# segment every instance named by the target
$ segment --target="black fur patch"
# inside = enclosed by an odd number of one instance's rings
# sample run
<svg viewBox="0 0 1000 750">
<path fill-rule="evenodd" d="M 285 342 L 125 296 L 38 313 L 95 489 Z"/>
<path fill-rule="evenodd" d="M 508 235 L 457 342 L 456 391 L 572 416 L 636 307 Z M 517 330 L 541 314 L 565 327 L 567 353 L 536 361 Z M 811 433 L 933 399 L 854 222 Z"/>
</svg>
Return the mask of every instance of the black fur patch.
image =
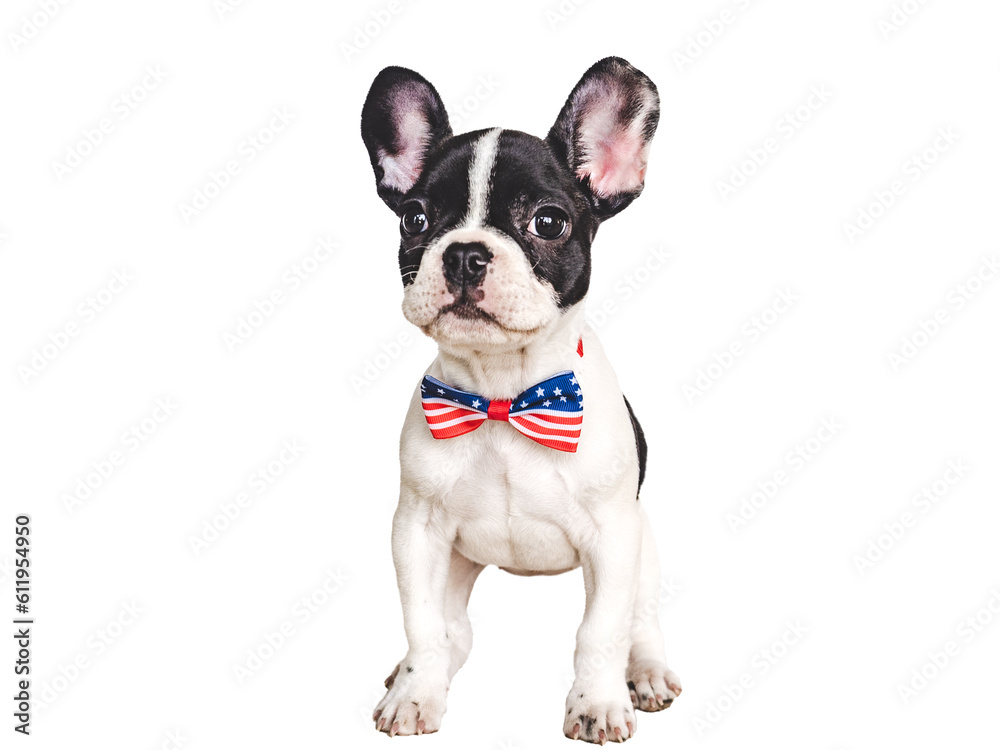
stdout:
<svg viewBox="0 0 1000 750">
<path fill-rule="evenodd" d="M 439 237 L 458 226 L 467 213 L 469 201 L 469 173 L 476 142 L 486 131 L 481 130 L 450 138 L 428 154 L 419 180 L 401 201 L 396 210 L 399 217 L 412 207 L 419 206 L 427 216 L 430 225 L 424 233 L 416 236 L 402 236 L 399 252 L 399 263 L 404 287 L 412 283 L 419 267 L 424 250 Z"/>
<path fill-rule="evenodd" d="M 485 224 L 509 237 L 521 247 L 538 278 L 551 284 L 558 296 L 558 305 L 565 309 L 580 301 L 589 289 L 590 266 L 590 247 L 598 225 L 581 185 L 555 156 L 547 143 L 536 137 L 521 132 L 504 130 L 501 134 L 493 167 Z M 448 139 L 429 153 L 419 180 L 398 205 L 398 215 L 418 206 L 428 216 L 429 227 L 422 235 L 402 237 L 399 258 L 404 286 L 412 282 L 419 267 L 424 249 L 442 235 L 458 226 L 467 215 L 469 204 L 469 173 L 477 142 L 487 131 L 477 131 Z M 570 218 L 565 235 L 555 240 L 544 240 L 530 233 L 528 227 L 534 214 L 542 207 L 557 207 Z"/>
<path fill-rule="evenodd" d="M 624 128 L 641 114 L 641 141 L 647 143 L 654 135 L 659 114 L 656 88 L 645 75 L 620 58 L 605 58 L 590 68 L 574 89 L 545 140 L 510 129 L 501 132 L 493 168 L 485 223 L 509 237 L 522 248 L 538 278 L 552 285 L 558 296 L 558 305 L 565 310 L 582 300 L 588 290 L 591 265 L 590 246 L 600 223 L 624 208 L 641 192 L 641 186 L 621 194 L 601 197 L 592 193 L 588 177 L 577 172 L 589 153 L 608 144 L 587 142 L 588 123 L 605 122 L 610 117 Z M 403 235 L 398 254 L 404 287 L 414 281 L 424 250 L 443 234 L 459 225 L 469 208 L 469 173 L 477 142 L 487 130 L 453 136 L 443 102 L 434 87 L 418 73 L 392 66 L 377 75 L 362 110 L 362 136 L 368 149 L 380 196 L 399 216 L 418 208 L 429 220 L 428 230 L 416 236 Z M 570 219 L 566 233 L 557 239 L 541 239 L 527 229 L 537 210 L 548 207 L 558 208 Z M 417 166 L 416 182 L 403 192 L 386 176 L 385 159 L 402 157 L 406 164 Z M 402 131 L 416 122 L 427 137 L 421 141 Z M 398 162 L 393 175 L 401 181 Z"/>
<path fill-rule="evenodd" d="M 647 446 L 643 431 L 628 400 L 623 396 L 631 421 L 634 433 L 639 465 L 639 485 L 640 490 L 645 475 L 647 456 Z"/>
<path fill-rule="evenodd" d="M 547 144 L 539 138 L 517 131 L 503 130 L 499 141 L 488 208 L 487 223 L 512 238 L 522 248 L 538 278 L 551 284 L 558 296 L 558 305 L 564 309 L 576 304 L 584 297 L 589 287 L 590 269 L 590 247 L 599 225 L 579 182 L 558 159 Z M 557 207 L 569 217 L 569 225 L 565 234 L 558 239 L 546 240 L 534 235 L 527 229 L 535 213 L 543 207 Z"/>
<path fill-rule="evenodd" d="M 383 157 L 409 156 L 417 163 L 423 163 L 427 150 L 452 135 L 445 106 L 433 85 L 417 73 L 401 67 L 389 67 L 382 70 L 375 79 L 363 106 L 361 131 L 375 175 L 378 194 L 391 209 L 396 209 L 404 196 L 399 188 L 387 183 Z M 427 132 L 427 141 L 407 152 L 404 145 L 413 140 L 401 129 L 411 126 L 413 118 L 421 119 Z"/>
</svg>

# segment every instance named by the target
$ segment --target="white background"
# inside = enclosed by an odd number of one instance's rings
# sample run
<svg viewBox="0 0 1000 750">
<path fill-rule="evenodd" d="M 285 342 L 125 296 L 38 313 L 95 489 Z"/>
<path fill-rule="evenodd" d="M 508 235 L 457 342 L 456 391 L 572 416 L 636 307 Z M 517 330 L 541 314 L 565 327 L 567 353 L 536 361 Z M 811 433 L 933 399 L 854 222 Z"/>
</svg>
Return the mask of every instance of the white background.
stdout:
<svg viewBox="0 0 1000 750">
<path fill-rule="evenodd" d="M 893 2 L 572 2 L 483 4 L 405 0 L 357 5 L 251 0 L 222 15 L 212 2 L 69 2 L 48 19 L 44 3 L 15 0 L 0 12 L 3 119 L 0 143 L 0 300 L 3 619 L 13 619 L 13 519 L 18 512 L 32 515 L 34 712 L 31 738 L 15 741 L 40 748 L 157 748 L 178 730 L 186 747 L 383 747 L 369 717 L 386 674 L 406 651 L 388 538 L 397 489 L 397 439 L 407 400 L 435 351 L 400 315 L 396 219 L 379 200 L 359 133 L 360 108 L 374 74 L 390 63 L 415 68 L 438 86 L 459 132 L 498 125 L 544 135 L 580 74 L 605 54 L 623 55 L 658 83 L 663 109 L 642 198 L 598 233 L 589 306 L 615 309 L 597 329 L 648 435 L 651 459 L 642 497 L 655 526 L 667 588 L 661 610 L 670 658 L 686 689 L 668 712 L 640 716 L 634 747 L 938 747 L 995 745 L 1000 647 L 999 596 L 997 421 L 999 280 L 988 280 L 957 310 L 957 290 L 996 253 L 1000 116 L 996 35 L 1000 8 L 985 0 L 907 2 L 906 22 L 887 31 Z M 470 603 L 477 644 L 453 684 L 441 733 L 395 744 L 492 749 L 566 747 L 560 728 L 583 598 L 581 574 L 523 580 L 489 569 Z M 287 297 L 244 343 L 228 348 L 225 337 L 275 288 Z M 789 480 L 735 532 L 726 517 L 779 470 Z M 190 222 L 180 209 L 234 158 L 241 172 Z M 844 228 L 897 179 L 904 189 L 853 244 Z M 252 502 L 198 555 L 191 543 L 242 491 Z M 278 457 L 286 439 L 305 449 L 262 494 L 249 476 Z M 123 460 L 86 500 L 67 509 L 66 497 L 116 449 Z M 234 671 L 287 620 L 292 634 L 241 684 Z M 296 290 L 284 282 L 323 236 L 339 246 Z M 906 700 L 901 687 L 951 640 L 958 655 Z M 134 279 L 90 320 L 76 312 L 123 268 Z M 293 121 L 250 160 L 245 140 L 269 124 L 273 108 L 286 108 Z M 797 299 L 756 341 L 743 333 L 783 289 Z M 745 351 L 696 398 L 684 392 L 735 341 Z M 133 451 L 121 435 L 155 413 L 156 398 L 178 405 Z M 808 631 L 763 673 L 761 655 L 795 622 Z M 157 65 L 167 75 L 122 119 L 122 101 Z M 804 109 L 788 139 L 778 121 L 808 102 L 812 86 L 832 93 L 819 109 Z M 326 582 L 334 590 L 305 622 L 295 605 Z M 12 638 L 3 649 L 3 696 L 14 691 Z M 725 200 L 718 184 L 742 168 L 755 173 Z M 902 366 L 889 360 L 913 334 L 924 346 Z M 778 145 L 760 169 L 741 165 L 770 138 Z M 92 150 L 84 138 L 104 117 L 114 126 Z M 925 339 L 919 326 L 944 308 L 948 321 Z M 89 152 L 69 174 L 56 175 L 69 150 Z M 925 513 L 914 497 L 937 481 L 938 499 Z M 809 443 L 826 418 L 840 425 L 832 440 Z M 913 522 L 896 541 L 882 535 L 908 511 Z M 942 484 L 950 460 L 969 468 L 951 485 Z M 31 370 L 50 338 L 68 344 Z M 936 133 L 949 127 L 958 140 L 934 152 Z M 798 464 L 785 458 L 801 444 L 811 460 Z M 12 735 L 13 705 L 6 699 L 3 732 Z M 979 631 L 959 624 L 980 611 Z M 671 260 L 646 266 L 657 248 Z"/>
</svg>

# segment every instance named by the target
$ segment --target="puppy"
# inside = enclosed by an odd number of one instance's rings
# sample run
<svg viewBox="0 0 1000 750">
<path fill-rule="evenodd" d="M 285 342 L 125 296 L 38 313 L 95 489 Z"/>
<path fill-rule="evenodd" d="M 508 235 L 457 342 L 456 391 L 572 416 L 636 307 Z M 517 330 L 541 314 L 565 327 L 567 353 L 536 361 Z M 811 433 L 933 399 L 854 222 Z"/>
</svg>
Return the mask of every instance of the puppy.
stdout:
<svg viewBox="0 0 1000 750">
<path fill-rule="evenodd" d="M 596 336 L 585 324 L 584 305 L 589 284 L 591 245 L 600 224 L 628 206 L 643 190 L 649 147 L 660 116 L 658 94 L 651 80 L 623 59 L 607 57 L 590 68 L 574 88 L 545 139 L 500 127 L 453 136 L 442 100 L 430 82 L 407 68 L 388 67 L 376 77 L 362 111 L 362 134 L 375 175 L 378 194 L 400 219 L 404 317 L 437 342 L 440 351 L 411 400 L 400 440 L 401 490 L 392 530 L 392 547 L 409 649 L 385 683 L 388 691 L 373 713 L 377 729 L 393 735 L 431 733 L 440 728 L 450 681 L 470 653 L 472 634 L 466 608 L 474 582 L 487 564 L 520 575 L 555 574 L 583 567 L 586 609 L 577 635 L 574 682 L 562 721 L 565 736 L 597 743 L 630 738 L 636 727 L 634 710 L 655 711 L 668 707 L 681 691 L 679 680 L 667 667 L 657 616 L 659 568 L 652 532 L 637 495 L 645 473 L 646 447 L 643 433 Z"/>
</svg>

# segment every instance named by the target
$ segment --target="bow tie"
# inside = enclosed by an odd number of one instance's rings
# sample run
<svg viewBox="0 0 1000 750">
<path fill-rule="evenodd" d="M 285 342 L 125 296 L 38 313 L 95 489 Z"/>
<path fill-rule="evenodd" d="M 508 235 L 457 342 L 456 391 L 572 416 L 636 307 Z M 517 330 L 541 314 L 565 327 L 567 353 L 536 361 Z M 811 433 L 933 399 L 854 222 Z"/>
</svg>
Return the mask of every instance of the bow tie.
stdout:
<svg viewBox="0 0 1000 750">
<path fill-rule="evenodd" d="M 564 371 L 529 388 L 512 400 L 490 400 L 478 395 L 453 388 L 430 376 L 425 376 L 421 384 L 421 395 L 424 414 L 434 438 L 443 439 L 455 437 L 475 430 L 486 420 L 504 421 L 535 442 L 561 451 L 576 452 L 582 424 L 582 394 L 573 371 Z"/>
</svg>

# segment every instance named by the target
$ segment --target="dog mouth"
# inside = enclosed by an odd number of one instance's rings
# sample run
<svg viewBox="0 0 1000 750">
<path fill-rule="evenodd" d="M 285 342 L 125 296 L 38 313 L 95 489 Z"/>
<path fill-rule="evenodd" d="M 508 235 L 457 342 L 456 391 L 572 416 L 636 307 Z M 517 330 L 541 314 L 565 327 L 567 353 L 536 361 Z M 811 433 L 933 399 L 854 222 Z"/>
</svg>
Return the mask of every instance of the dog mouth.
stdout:
<svg viewBox="0 0 1000 750">
<path fill-rule="evenodd" d="M 529 339 L 539 332 L 548 322 L 541 321 L 537 324 L 526 327 L 511 325 L 504 315 L 485 310 L 478 304 L 486 298 L 481 289 L 449 289 L 452 295 L 452 301 L 439 308 L 428 323 L 417 324 L 425 334 L 439 341 L 457 341 L 489 343 L 500 343 L 508 341 L 513 337 L 519 341 Z"/>
<path fill-rule="evenodd" d="M 531 336 L 539 332 L 543 326 L 538 326 L 528 329 L 514 328 L 504 324 L 493 315 L 483 310 L 470 300 L 462 299 L 441 309 L 435 319 L 434 323 L 441 324 L 449 314 L 458 320 L 472 324 L 473 329 L 485 334 L 487 330 L 500 332 L 504 335 Z"/>
<path fill-rule="evenodd" d="M 461 319 L 474 321 L 479 320 L 499 325 L 494 316 L 481 309 L 478 305 L 466 298 L 463 298 L 441 309 L 438 316 L 439 318 L 449 314 Z"/>
</svg>

